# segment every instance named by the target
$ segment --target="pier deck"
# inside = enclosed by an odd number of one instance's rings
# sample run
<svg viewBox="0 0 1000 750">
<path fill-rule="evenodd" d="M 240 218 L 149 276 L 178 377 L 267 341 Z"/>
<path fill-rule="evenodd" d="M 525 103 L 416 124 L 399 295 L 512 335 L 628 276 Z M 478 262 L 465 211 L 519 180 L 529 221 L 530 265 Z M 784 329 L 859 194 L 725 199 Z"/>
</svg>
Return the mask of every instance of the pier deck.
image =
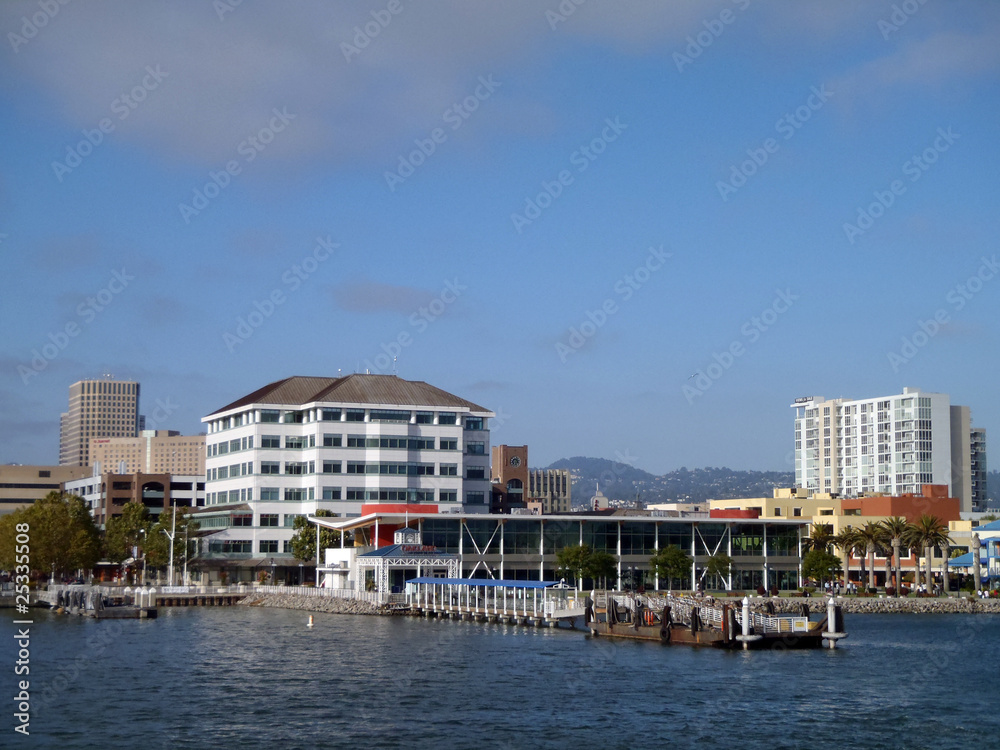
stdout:
<svg viewBox="0 0 1000 750">
<path fill-rule="evenodd" d="M 574 620 L 583 616 L 585 611 L 583 600 L 575 591 L 556 582 L 421 577 L 407 581 L 407 597 L 410 610 L 418 615 L 431 616 L 553 627 L 562 623 L 572 625 Z"/>
</svg>

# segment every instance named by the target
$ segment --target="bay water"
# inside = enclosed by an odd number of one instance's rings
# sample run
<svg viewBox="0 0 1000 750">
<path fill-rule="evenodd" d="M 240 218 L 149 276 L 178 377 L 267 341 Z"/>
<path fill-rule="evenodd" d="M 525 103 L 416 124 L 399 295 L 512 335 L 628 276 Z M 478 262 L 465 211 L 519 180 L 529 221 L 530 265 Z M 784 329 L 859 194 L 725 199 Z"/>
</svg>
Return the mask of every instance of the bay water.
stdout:
<svg viewBox="0 0 1000 750">
<path fill-rule="evenodd" d="M 314 614 L 315 627 L 307 629 L 308 612 L 236 606 L 220 608 L 160 608 L 159 619 L 148 621 L 97 621 L 34 609 L 30 613 L 30 737 L 13 732 L 17 651 L 13 610 L 0 610 L 4 711 L 0 747 L 93 748 L 476 748 L 480 749 L 705 747 L 722 748 L 1000 748 L 1000 688 L 996 687 L 1000 617 L 985 615 L 890 615 L 848 616 L 849 637 L 836 650 L 736 652 L 594 638 L 582 631 L 409 618 Z"/>
</svg>

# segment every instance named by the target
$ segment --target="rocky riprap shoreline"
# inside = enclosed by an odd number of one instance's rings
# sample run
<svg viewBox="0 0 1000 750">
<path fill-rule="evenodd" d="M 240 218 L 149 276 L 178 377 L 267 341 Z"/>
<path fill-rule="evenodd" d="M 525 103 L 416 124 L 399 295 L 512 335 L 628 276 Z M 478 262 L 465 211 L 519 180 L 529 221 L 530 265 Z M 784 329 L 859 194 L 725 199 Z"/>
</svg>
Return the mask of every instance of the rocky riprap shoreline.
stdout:
<svg viewBox="0 0 1000 750">
<path fill-rule="evenodd" d="M 1000 599 L 983 599 L 977 600 L 964 596 L 925 598 L 907 598 L 885 597 L 881 598 L 877 597 L 835 597 L 835 601 L 845 614 L 919 614 L 930 613 L 953 614 L 1000 614 Z M 751 598 L 751 606 L 756 611 L 764 611 L 764 601 L 772 602 L 776 614 L 798 614 L 802 603 L 808 604 L 810 611 L 814 613 L 825 612 L 828 598 L 824 596 L 772 598 Z M 737 606 L 741 606 L 741 600 L 732 600 Z"/>
<path fill-rule="evenodd" d="M 329 597 L 305 596 L 286 594 L 252 594 L 239 601 L 239 605 L 290 609 L 314 612 L 361 615 L 388 615 L 397 614 L 399 612 L 364 601 Z"/>
<path fill-rule="evenodd" d="M 954 596 L 937 598 L 853 597 L 834 597 L 845 614 L 893 614 L 912 613 L 971 614 L 1000 614 L 1000 599 L 976 599 Z M 388 615 L 405 614 L 407 610 L 393 609 L 358 600 L 285 594 L 252 594 L 239 601 L 240 605 L 291 609 L 304 611 L 360 615 Z M 766 601 L 772 602 L 775 614 L 798 614 L 802 603 L 808 604 L 811 613 L 825 612 L 827 600 L 825 596 L 806 597 L 773 597 L 769 598 L 753 597 L 750 604 L 755 611 L 764 611 Z M 728 602 L 737 607 L 741 606 L 742 598 L 729 599 L 717 597 L 716 602 Z"/>
</svg>

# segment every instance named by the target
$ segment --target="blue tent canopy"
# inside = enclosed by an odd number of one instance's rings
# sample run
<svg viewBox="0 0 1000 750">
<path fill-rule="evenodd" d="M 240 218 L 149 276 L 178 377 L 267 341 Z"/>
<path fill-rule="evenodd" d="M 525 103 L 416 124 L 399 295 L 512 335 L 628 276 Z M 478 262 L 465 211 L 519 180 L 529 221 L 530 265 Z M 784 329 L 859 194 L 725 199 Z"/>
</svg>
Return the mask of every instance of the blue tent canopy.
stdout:
<svg viewBox="0 0 1000 750">
<path fill-rule="evenodd" d="M 948 563 L 949 567 L 970 567 L 974 565 L 973 552 L 969 552 L 949 560 Z M 986 562 L 986 558 L 984 554 L 981 554 L 986 550 L 981 550 L 980 561 L 985 568 Z"/>
</svg>

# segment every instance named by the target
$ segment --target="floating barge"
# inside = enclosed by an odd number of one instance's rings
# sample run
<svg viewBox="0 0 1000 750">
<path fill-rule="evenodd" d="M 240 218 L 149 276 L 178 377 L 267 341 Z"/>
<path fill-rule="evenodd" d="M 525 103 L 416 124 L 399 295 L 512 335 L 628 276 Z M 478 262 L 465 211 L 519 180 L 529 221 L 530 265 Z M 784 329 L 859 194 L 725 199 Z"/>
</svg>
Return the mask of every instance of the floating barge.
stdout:
<svg viewBox="0 0 1000 750">
<path fill-rule="evenodd" d="M 662 643 L 725 648 L 761 649 L 778 648 L 799 649 L 820 648 L 825 640 L 830 648 L 835 648 L 837 641 L 846 637 L 841 608 L 830 598 L 825 617 L 811 621 L 807 610 L 799 615 L 783 615 L 753 612 L 748 598 L 743 598 L 742 607 L 707 599 L 670 595 L 660 596 L 628 595 L 605 591 L 594 591 L 594 597 L 586 607 L 585 622 L 592 635 L 657 641 Z"/>
</svg>

